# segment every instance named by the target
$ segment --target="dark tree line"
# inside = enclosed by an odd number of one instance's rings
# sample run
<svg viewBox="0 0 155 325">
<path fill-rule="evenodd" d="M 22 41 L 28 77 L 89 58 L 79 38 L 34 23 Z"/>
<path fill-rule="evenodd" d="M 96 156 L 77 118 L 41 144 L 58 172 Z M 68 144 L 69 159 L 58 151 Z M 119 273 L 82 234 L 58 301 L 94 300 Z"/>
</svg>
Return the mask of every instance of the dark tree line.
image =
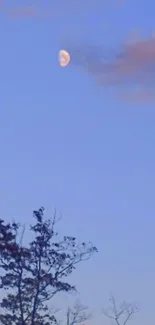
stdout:
<svg viewBox="0 0 155 325">
<path fill-rule="evenodd" d="M 0 325 L 50 325 L 57 322 L 56 317 L 49 311 L 48 302 L 59 292 L 71 292 L 76 290 L 76 287 L 70 284 L 68 276 L 75 270 L 77 264 L 90 258 L 98 250 L 90 243 L 84 243 L 78 244 L 75 237 L 63 236 L 62 240 L 58 239 L 58 234 L 55 230 L 56 219 L 55 215 L 52 220 L 46 220 L 44 214 L 44 209 L 41 208 L 37 211 L 33 211 L 34 223 L 30 227 L 30 240 L 28 245 L 23 244 L 24 229 L 16 222 L 6 224 L 4 220 L 0 220 L 0 283 L 1 295 L 0 308 L 1 306 L 0 321 Z M 78 317 L 79 313 L 73 312 L 69 309 L 68 312 L 67 325 L 72 325 L 79 321 Z"/>
</svg>

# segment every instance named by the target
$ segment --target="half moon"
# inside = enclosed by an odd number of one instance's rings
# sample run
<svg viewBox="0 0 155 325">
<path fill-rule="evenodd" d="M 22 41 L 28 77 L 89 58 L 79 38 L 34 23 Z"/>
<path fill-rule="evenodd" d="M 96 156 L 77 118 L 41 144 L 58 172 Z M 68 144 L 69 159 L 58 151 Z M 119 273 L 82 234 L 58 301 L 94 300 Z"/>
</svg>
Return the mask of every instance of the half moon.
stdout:
<svg viewBox="0 0 155 325">
<path fill-rule="evenodd" d="M 70 56 L 68 52 L 64 50 L 60 50 L 59 53 L 59 63 L 61 67 L 65 67 L 69 64 L 70 60 Z"/>
</svg>

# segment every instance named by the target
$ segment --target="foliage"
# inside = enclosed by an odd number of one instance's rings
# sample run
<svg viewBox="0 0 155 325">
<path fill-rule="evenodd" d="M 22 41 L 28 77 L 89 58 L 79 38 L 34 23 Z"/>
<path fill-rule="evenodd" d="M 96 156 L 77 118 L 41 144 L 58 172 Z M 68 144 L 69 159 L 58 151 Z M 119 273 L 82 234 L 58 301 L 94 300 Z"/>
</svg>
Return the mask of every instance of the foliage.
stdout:
<svg viewBox="0 0 155 325">
<path fill-rule="evenodd" d="M 56 220 L 55 215 L 52 220 L 45 220 L 44 213 L 44 208 L 40 208 L 38 211 L 34 211 L 33 216 L 35 220 L 35 224 L 30 226 L 30 232 L 33 236 L 33 240 L 26 246 L 22 245 L 24 232 L 23 231 L 19 242 L 18 240 L 19 232 L 21 228 L 19 224 L 15 222 L 11 224 L 5 224 L 3 220 L 0 220 L 0 267 L 1 271 L 0 280 L 0 290 L 6 289 L 6 294 L 1 300 L 0 305 L 2 312 L 0 316 L 0 321 L 2 325 L 49 325 L 56 322 L 55 316 L 49 313 L 48 302 L 59 292 L 70 292 L 77 289 L 68 282 L 68 277 L 74 270 L 77 264 L 90 258 L 93 253 L 98 251 L 91 243 L 87 243 L 78 244 L 75 237 L 64 236 L 62 240 L 58 240 L 58 234 L 55 230 L 55 226 Z"/>
</svg>

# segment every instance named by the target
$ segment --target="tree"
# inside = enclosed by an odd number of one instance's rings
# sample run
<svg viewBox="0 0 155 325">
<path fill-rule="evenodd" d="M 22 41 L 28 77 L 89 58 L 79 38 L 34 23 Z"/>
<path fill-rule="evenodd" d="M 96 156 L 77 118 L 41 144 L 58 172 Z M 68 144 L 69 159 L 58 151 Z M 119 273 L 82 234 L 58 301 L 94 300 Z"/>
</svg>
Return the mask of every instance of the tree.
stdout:
<svg viewBox="0 0 155 325">
<path fill-rule="evenodd" d="M 88 307 L 84 306 L 79 302 L 77 301 L 73 307 L 73 308 L 68 307 L 67 311 L 66 320 L 66 325 L 73 325 L 80 324 L 84 322 L 89 319 L 90 319 L 91 315 L 92 314 L 87 313 Z"/>
<path fill-rule="evenodd" d="M 127 323 L 138 310 L 137 306 L 133 304 L 128 303 L 123 301 L 118 308 L 116 305 L 116 301 L 114 296 L 112 295 L 111 294 L 109 301 L 110 301 L 110 305 L 109 308 L 105 309 L 103 309 L 103 312 L 104 316 L 105 316 L 112 320 L 118 325 L 126 325 Z"/>
<path fill-rule="evenodd" d="M 32 213 L 35 220 L 34 224 L 30 226 L 30 233 L 33 237 L 27 246 L 23 244 L 23 240 L 24 230 L 19 240 L 21 226 L 15 222 L 11 224 L 4 224 L 4 220 L 0 220 L 0 268 L 1 272 L 0 279 L 0 289 L 6 289 L 6 294 L 1 300 L 0 305 L 2 312 L 0 316 L 0 321 L 2 325 L 49 325 L 53 322 L 56 322 L 54 315 L 49 313 L 48 302 L 59 292 L 70 292 L 77 289 L 67 281 L 67 277 L 73 272 L 77 264 L 90 258 L 93 253 L 97 252 L 97 248 L 90 243 L 78 244 L 75 237 L 63 236 L 62 240 L 58 239 L 58 233 L 55 231 L 56 217 L 55 215 L 52 220 L 46 220 L 44 216 L 44 208 L 40 208 L 39 210 Z"/>
</svg>

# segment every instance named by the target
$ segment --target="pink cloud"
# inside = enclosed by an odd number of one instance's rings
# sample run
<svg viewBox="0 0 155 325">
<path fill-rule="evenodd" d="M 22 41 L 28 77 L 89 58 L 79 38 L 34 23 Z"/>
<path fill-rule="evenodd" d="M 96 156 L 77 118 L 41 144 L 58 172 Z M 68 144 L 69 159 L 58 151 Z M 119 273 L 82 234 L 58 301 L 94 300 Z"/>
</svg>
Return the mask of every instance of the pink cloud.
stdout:
<svg viewBox="0 0 155 325">
<path fill-rule="evenodd" d="M 69 13 L 77 13 L 84 12 L 88 13 L 88 12 L 93 10 L 93 13 L 96 8 L 98 8 L 99 9 L 102 2 L 102 0 L 84 0 L 86 1 L 80 0 L 66 0 L 60 3 L 59 2 L 58 0 L 54 5 L 52 1 L 46 2 L 47 1 L 42 1 L 46 3 L 46 8 L 41 8 L 32 6 L 28 6 L 15 8 L 9 8 L 7 12 L 10 17 L 37 17 L 35 16 L 50 18 L 66 15 L 64 14 Z M 4 0 L 0 0 L 0 8 L 4 4 Z M 110 3 L 116 2 L 120 0 L 112 0 L 113 1 Z"/>
<path fill-rule="evenodd" d="M 7 15 L 8 13 L 9 17 L 18 18 L 26 18 L 31 17 L 36 18 L 55 18 L 64 15 L 66 11 L 65 12 L 65 8 L 67 11 L 67 8 L 56 6 L 53 9 L 52 6 L 22 6 L 24 7 L 20 7 L 14 8 L 15 7 L 9 8 L 7 11 Z"/>
<path fill-rule="evenodd" d="M 35 7 L 31 6 L 27 7 L 29 6 L 25 7 L 13 8 L 8 9 L 8 15 L 11 17 L 37 17 L 38 15 L 38 9 Z"/>
<path fill-rule="evenodd" d="M 125 57 L 131 61 L 136 63 L 137 64 L 147 63 L 148 62 L 153 59 L 154 61 L 155 59 L 155 39 L 153 36 L 152 38 L 143 40 L 140 40 L 129 45 L 126 45 L 126 50 Z"/>
<path fill-rule="evenodd" d="M 119 98 L 124 100 L 127 101 L 132 102 L 136 102 L 142 104 L 155 102 L 155 92 L 154 94 L 151 90 L 145 89 L 141 89 L 133 91 L 128 91 L 120 93 L 117 94 Z"/>
<path fill-rule="evenodd" d="M 150 37 L 152 38 L 138 40 L 130 44 L 121 44 L 122 49 L 117 55 L 117 52 L 112 60 L 110 57 L 110 53 L 106 55 L 107 51 L 103 48 L 98 48 L 94 46 L 87 46 L 84 48 L 80 47 L 80 49 L 73 49 L 72 60 L 73 64 L 81 66 L 89 74 L 94 77 L 98 84 L 104 87 L 108 86 L 112 86 L 122 88 L 128 87 L 139 84 L 141 86 L 146 89 L 148 89 L 148 86 L 154 86 L 155 74 L 155 37 Z M 144 91 L 137 91 L 137 93 L 131 94 L 127 96 L 141 99 L 148 100 L 155 96 L 146 90 Z"/>
<path fill-rule="evenodd" d="M 37 17 L 35 16 L 50 18 L 56 17 L 60 15 L 64 15 L 69 12 L 71 13 L 76 12 L 78 12 L 91 9 L 96 4 L 95 0 L 91 0 L 89 1 L 87 0 L 83 2 L 82 0 L 65 0 L 65 1 L 61 3 L 57 2 L 53 5 L 51 1 L 49 4 L 47 2 L 45 7 L 39 6 L 26 6 L 14 8 L 13 7 L 8 9 L 7 12 L 10 17 Z M 0 0 L 0 9 L 4 4 L 3 0 Z"/>
<path fill-rule="evenodd" d="M 53 18 L 57 16 L 58 14 L 58 12 L 52 11 L 51 8 L 47 7 L 42 8 L 38 6 L 39 7 L 31 6 L 24 6 L 26 7 L 9 8 L 7 12 L 10 18 L 47 18 Z M 59 13 L 60 15 L 60 12 Z"/>
</svg>

